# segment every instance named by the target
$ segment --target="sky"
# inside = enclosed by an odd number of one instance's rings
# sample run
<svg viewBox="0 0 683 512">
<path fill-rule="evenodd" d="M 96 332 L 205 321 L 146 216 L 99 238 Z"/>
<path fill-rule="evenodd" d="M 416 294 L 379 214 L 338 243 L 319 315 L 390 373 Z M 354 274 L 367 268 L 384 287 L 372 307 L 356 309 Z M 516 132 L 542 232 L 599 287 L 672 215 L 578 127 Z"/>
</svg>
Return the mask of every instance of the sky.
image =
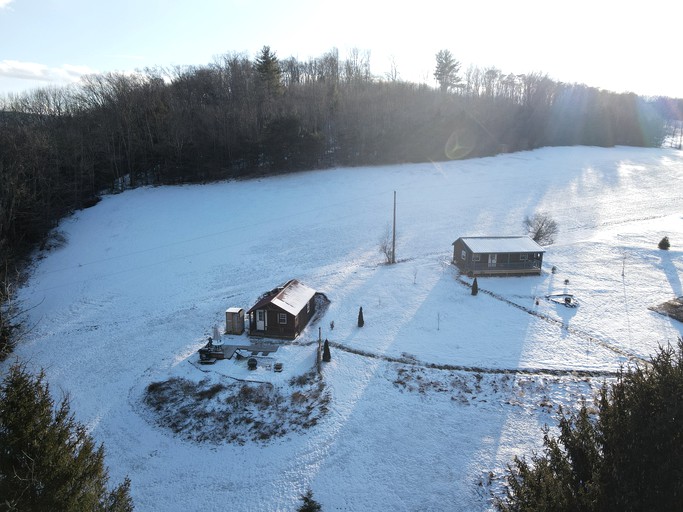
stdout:
<svg viewBox="0 0 683 512">
<path fill-rule="evenodd" d="M 53 84 L 59 86 L 78 81 L 86 73 L 127 72 L 147 67 L 208 64 L 226 53 L 243 53 L 253 58 L 267 44 L 281 59 L 292 56 L 302 60 L 318 57 L 335 47 L 343 60 L 354 49 L 369 53 L 372 73 L 382 77 L 395 66 L 401 79 L 434 85 L 435 54 L 447 48 L 461 64 L 461 72 L 471 65 L 484 69 L 494 67 L 507 74 L 541 72 L 558 81 L 583 84 L 617 92 L 633 92 L 640 95 L 683 97 L 683 79 L 678 60 L 681 45 L 680 22 L 683 17 L 683 3 L 664 0 L 628 3 L 603 0 L 560 2 L 549 0 L 489 0 L 485 2 L 423 0 L 416 2 L 349 0 L 339 3 L 316 0 L 120 0 L 111 3 L 88 0 L 0 0 L 0 94 L 16 93 Z"/>
</svg>

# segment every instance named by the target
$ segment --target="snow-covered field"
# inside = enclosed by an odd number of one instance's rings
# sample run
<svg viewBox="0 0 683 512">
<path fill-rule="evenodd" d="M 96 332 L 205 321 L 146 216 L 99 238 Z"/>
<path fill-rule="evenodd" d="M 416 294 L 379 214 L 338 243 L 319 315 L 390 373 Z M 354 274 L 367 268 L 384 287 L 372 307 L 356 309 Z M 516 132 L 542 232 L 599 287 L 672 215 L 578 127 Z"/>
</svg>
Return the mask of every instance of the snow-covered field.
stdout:
<svg viewBox="0 0 683 512">
<path fill-rule="evenodd" d="M 248 181 L 177 187 L 143 188 L 105 197 L 97 206 L 77 213 L 60 225 L 68 244 L 41 255 L 20 298 L 28 313 L 29 330 L 14 354 L 35 368 L 45 368 L 53 393 L 69 393 L 76 416 L 104 446 L 113 484 L 129 475 L 138 511 L 233 510 L 295 510 L 309 487 L 325 510 L 489 510 L 489 489 L 496 488 L 511 457 L 541 447 L 541 426 L 552 421 L 556 404 L 576 404 L 622 365 L 652 355 L 660 343 L 674 343 L 683 331 L 683 324 L 652 312 L 647 308 L 683 294 L 683 153 L 671 149 L 555 147 L 468 161 L 315 171 Z M 174 377 L 215 382 L 233 377 L 268 380 L 287 392 L 287 379 L 310 370 L 320 327 L 323 336 L 338 345 L 322 372 L 330 396 L 329 411 L 316 426 L 265 442 L 201 443 L 186 440 L 155 424 L 153 415 L 142 402 L 147 385 Z M 282 346 L 271 358 L 284 362 L 285 372 L 249 371 L 231 360 L 200 367 L 197 352 L 230 306 L 249 308 L 260 294 L 294 277 L 325 294 L 331 302 L 323 317 L 304 331 L 297 345 Z M 555 244 L 547 248 L 541 277 L 479 278 L 480 294 L 472 296 L 451 264 L 452 242 L 461 235 L 520 235 L 523 217 L 538 211 L 549 211 L 561 228 Z M 392 217 L 393 191 L 397 191 L 397 265 L 383 265 L 378 243 Z M 580 307 L 572 310 L 545 300 L 545 295 L 568 291 L 579 299 Z M 665 234 L 671 239 L 671 251 L 660 251 L 656 245 Z M 356 326 L 359 306 L 363 307 L 365 327 Z M 249 342 L 243 337 L 224 337 L 225 342 Z"/>
</svg>

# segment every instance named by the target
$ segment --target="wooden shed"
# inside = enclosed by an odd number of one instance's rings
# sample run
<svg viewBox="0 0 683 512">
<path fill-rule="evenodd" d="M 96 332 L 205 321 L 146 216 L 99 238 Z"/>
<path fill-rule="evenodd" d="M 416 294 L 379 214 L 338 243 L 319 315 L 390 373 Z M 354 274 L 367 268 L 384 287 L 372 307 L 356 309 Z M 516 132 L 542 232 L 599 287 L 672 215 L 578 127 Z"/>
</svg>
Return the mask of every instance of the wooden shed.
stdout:
<svg viewBox="0 0 683 512">
<path fill-rule="evenodd" d="M 294 279 L 281 286 L 264 294 L 253 307 L 247 311 L 249 318 L 249 335 L 293 339 L 304 329 L 315 312 L 315 290 Z"/>
<path fill-rule="evenodd" d="M 460 237 L 454 243 L 453 262 L 464 273 L 471 276 L 482 275 L 540 275 L 541 271 L 544 249 L 528 236 L 498 236 L 496 237 Z"/>
<path fill-rule="evenodd" d="M 232 307 L 226 310 L 226 323 L 225 334 L 231 334 L 240 335 L 244 332 L 245 316 L 243 308 Z"/>
</svg>

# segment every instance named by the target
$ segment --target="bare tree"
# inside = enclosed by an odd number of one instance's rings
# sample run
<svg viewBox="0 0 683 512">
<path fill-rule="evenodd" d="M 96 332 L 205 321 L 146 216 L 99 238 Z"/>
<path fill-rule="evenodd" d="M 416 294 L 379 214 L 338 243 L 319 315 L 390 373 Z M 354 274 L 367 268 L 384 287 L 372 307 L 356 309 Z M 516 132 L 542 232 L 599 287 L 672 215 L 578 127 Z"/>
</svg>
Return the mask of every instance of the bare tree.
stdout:
<svg viewBox="0 0 683 512">
<path fill-rule="evenodd" d="M 379 252 L 384 255 L 386 263 L 390 264 L 393 260 L 393 237 L 391 225 L 387 223 L 385 230 L 380 238 L 379 243 Z"/>
<path fill-rule="evenodd" d="M 390 60 L 390 71 L 385 74 L 387 80 L 391 82 L 398 82 L 400 79 L 400 73 L 399 73 L 395 57 L 391 55 Z"/>
<path fill-rule="evenodd" d="M 549 245 L 553 243 L 555 235 L 558 233 L 559 229 L 557 222 L 546 212 L 540 212 L 533 215 L 533 217 L 526 216 L 523 222 L 523 224 L 529 236 L 540 245 Z"/>
</svg>

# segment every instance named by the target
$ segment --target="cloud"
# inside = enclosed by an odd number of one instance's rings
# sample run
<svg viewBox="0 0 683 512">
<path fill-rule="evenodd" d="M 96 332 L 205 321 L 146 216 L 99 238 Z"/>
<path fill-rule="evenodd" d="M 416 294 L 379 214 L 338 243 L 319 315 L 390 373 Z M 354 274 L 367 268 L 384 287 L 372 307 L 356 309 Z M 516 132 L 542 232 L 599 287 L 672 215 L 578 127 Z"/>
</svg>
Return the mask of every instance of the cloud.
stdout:
<svg viewBox="0 0 683 512">
<path fill-rule="evenodd" d="M 59 67 L 51 67 L 44 64 L 11 60 L 2 60 L 0 63 L 0 77 L 19 79 L 33 80 L 58 83 L 62 84 L 75 82 L 79 80 L 82 75 L 96 72 L 87 66 L 65 64 Z"/>
<path fill-rule="evenodd" d="M 0 0 L 0 9 L 2 9 L 7 7 L 14 1 L 12 0 Z"/>
</svg>

